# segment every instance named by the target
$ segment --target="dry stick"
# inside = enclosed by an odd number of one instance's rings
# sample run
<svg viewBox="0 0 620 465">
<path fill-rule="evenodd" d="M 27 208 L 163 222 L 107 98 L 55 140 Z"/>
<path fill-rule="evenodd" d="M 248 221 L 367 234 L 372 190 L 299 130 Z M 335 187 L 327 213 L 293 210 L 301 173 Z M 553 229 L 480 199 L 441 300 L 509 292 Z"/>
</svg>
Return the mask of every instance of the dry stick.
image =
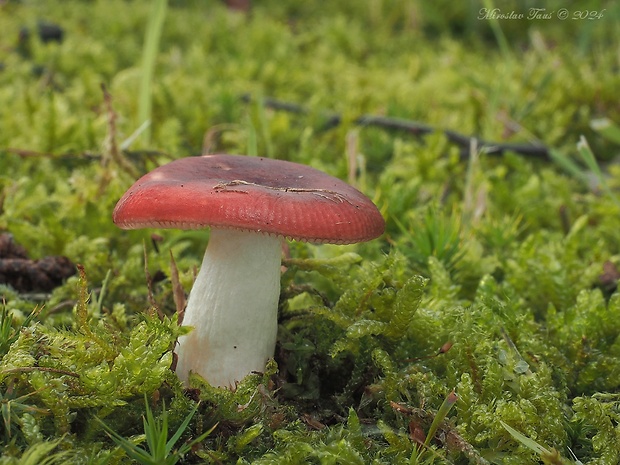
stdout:
<svg viewBox="0 0 620 465">
<path fill-rule="evenodd" d="M 550 160 L 549 149 L 543 145 L 507 143 L 498 143 L 481 140 L 476 137 L 464 135 L 452 130 L 443 130 L 444 134 L 449 141 L 462 148 L 462 154 L 464 158 L 469 156 L 469 148 L 472 139 L 476 139 L 478 147 L 485 153 L 495 155 L 500 155 L 507 151 L 511 151 L 526 156 L 536 157 L 546 160 Z M 397 130 L 406 132 L 415 136 L 423 136 L 437 131 L 437 129 L 423 123 L 405 119 L 366 114 L 354 119 L 354 124 L 362 126 L 372 126 L 390 130 Z M 308 114 L 307 109 L 297 104 L 267 97 L 262 99 L 262 104 L 269 108 L 299 114 Z M 341 124 L 342 118 L 339 114 L 328 111 L 325 115 L 326 120 L 323 129 L 331 129 Z M 250 102 L 252 97 L 246 94 L 241 97 L 244 102 Z"/>
<path fill-rule="evenodd" d="M 111 159 L 119 162 L 119 156 L 118 147 L 116 141 L 116 123 L 117 115 L 112 106 L 112 96 L 108 91 L 106 86 L 102 82 L 101 86 L 107 117 L 107 133 L 104 142 L 104 147 L 101 160 L 102 167 L 108 165 Z"/>
<path fill-rule="evenodd" d="M 112 105 L 112 96 L 108 91 L 106 86 L 102 82 L 101 87 L 108 120 L 108 132 L 105 139 L 102 157 L 102 166 L 105 167 L 111 159 L 120 167 L 128 172 L 134 177 L 139 177 L 139 174 L 134 166 L 125 159 L 116 142 L 116 138 L 117 134 L 116 125 L 117 114 Z"/>
<path fill-rule="evenodd" d="M 178 269 L 171 249 L 170 252 L 170 263 L 171 277 L 170 277 L 172 285 L 173 297 L 178 317 L 178 324 L 181 325 L 183 320 L 186 304 L 186 299 L 184 290 L 180 282 Z"/>
</svg>

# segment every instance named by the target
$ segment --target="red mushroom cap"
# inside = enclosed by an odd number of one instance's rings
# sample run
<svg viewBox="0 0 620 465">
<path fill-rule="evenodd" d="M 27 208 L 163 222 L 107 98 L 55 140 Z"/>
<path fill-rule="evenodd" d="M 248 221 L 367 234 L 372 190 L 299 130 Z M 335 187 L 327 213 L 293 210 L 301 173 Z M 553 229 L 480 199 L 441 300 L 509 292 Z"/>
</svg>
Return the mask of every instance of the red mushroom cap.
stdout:
<svg viewBox="0 0 620 465">
<path fill-rule="evenodd" d="M 125 230 L 151 227 L 162 228 L 194 229 L 207 227 L 230 228 L 278 235 L 307 242 L 344 244 L 366 241 L 377 237 L 383 233 L 385 226 L 384 220 L 377 208 L 366 196 L 341 180 L 308 166 L 280 160 L 234 155 L 208 155 L 180 159 L 157 168 L 139 179 L 118 202 L 113 213 L 114 223 Z"/>
</svg>

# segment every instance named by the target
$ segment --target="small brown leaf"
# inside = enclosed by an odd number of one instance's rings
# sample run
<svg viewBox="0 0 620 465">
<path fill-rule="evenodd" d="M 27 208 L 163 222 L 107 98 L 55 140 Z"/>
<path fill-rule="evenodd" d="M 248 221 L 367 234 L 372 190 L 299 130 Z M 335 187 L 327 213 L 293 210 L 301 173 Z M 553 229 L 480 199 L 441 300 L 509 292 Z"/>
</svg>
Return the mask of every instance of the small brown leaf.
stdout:
<svg viewBox="0 0 620 465">
<path fill-rule="evenodd" d="M 419 423 L 412 419 L 409 423 L 409 435 L 411 440 L 418 444 L 423 444 L 425 440 L 426 435 L 423 429 Z"/>
<path fill-rule="evenodd" d="M 305 413 L 301 417 L 304 422 L 305 423 L 311 428 L 317 430 L 321 430 L 323 429 L 327 426 L 321 422 L 313 416 L 309 414 Z"/>
</svg>

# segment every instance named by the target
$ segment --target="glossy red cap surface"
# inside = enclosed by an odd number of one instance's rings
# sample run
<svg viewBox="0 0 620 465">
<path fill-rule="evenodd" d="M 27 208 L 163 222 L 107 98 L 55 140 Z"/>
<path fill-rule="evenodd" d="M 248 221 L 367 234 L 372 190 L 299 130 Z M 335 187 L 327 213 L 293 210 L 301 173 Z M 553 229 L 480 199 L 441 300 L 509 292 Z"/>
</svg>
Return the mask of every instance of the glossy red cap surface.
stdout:
<svg viewBox="0 0 620 465">
<path fill-rule="evenodd" d="M 234 155 L 206 155 L 180 159 L 157 168 L 139 179 L 118 202 L 113 213 L 114 223 L 123 229 L 154 228 L 194 229 L 207 227 L 230 228 L 278 235 L 296 240 L 320 243 L 352 243 L 366 241 L 377 237 L 384 232 L 384 220 L 377 208 L 365 195 L 341 180 L 308 166 L 280 160 Z"/>
</svg>

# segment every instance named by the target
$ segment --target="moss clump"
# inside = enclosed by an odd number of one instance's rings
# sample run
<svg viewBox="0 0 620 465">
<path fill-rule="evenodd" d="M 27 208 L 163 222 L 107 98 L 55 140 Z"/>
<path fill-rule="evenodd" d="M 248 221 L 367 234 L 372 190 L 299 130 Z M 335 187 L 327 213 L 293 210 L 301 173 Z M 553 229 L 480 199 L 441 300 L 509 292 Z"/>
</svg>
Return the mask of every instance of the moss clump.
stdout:
<svg viewBox="0 0 620 465">
<path fill-rule="evenodd" d="M 435 6 L 410 1 L 256 2 L 248 15 L 228 10 L 223 3 L 169 1 L 156 56 L 151 92 L 150 134 L 141 133 L 142 50 L 152 1 L 71 2 L 4 2 L 0 8 L 0 30 L 4 31 L 0 73 L 0 225 L 34 259 L 62 254 L 80 265 L 79 273 L 49 293 L 23 293 L 0 283 L 0 464 L 60 463 L 116 464 L 133 463 L 96 418 L 139 448 L 146 447 L 143 415 L 180 433 L 178 448 L 215 429 L 179 458 L 180 463 L 455 463 L 493 464 L 560 463 L 610 464 L 619 462 L 618 418 L 620 229 L 617 88 L 618 4 L 595 0 L 576 7 L 551 3 L 547 9 L 602 12 L 595 20 L 499 21 L 477 19 L 483 4 Z M 121 231 L 110 221 L 113 205 L 138 175 L 173 159 L 214 151 L 292 159 L 349 180 L 375 201 L 388 222 L 385 236 L 371 243 L 340 247 L 291 243 L 283 269 L 277 352 L 264 373 L 248 376 L 234 392 L 212 388 L 197 376 L 184 388 L 172 370 L 174 341 L 188 329 L 178 326 L 173 296 L 189 291 L 209 236 L 205 231 Z M 399 129 L 359 124 L 364 114 L 417 121 L 437 130 L 420 136 Z M 525 156 L 522 150 L 495 151 L 446 130 L 500 144 L 536 145 L 538 156 Z M 43 41 L 38 32 L 40 21 L 57 24 L 63 31 L 62 41 Z M 269 97 L 299 105 L 275 109 Z M 7 269 L 0 249 L 0 275 Z"/>
</svg>

